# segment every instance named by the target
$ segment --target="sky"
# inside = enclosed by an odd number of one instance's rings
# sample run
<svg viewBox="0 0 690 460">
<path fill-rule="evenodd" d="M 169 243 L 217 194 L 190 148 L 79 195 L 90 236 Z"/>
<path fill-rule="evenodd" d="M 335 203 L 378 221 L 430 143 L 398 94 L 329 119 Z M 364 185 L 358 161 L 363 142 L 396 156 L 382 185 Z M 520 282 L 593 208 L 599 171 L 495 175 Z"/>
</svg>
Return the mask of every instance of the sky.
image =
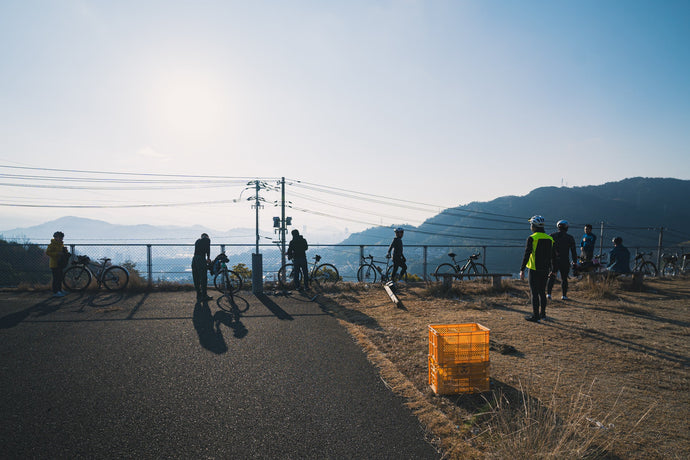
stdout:
<svg viewBox="0 0 690 460">
<path fill-rule="evenodd" d="M 279 216 L 277 181 L 285 176 L 289 215 L 297 228 L 325 227 L 355 231 L 375 225 L 418 224 L 445 208 L 510 195 L 525 195 L 537 187 L 595 185 L 637 176 L 690 179 L 690 11 L 689 1 L 536 1 L 532 0 L 380 1 L 176 1 L 0 0 L 0 230 L 38 224 L 67 215 L 125 224 L 180 225 L 202 224 L 217 229 L 255 226 L 256 210 L 252 208 L 253 180 L 261 180 L 260 228 L 270 235 L 273 216 Z"/>
</svg>

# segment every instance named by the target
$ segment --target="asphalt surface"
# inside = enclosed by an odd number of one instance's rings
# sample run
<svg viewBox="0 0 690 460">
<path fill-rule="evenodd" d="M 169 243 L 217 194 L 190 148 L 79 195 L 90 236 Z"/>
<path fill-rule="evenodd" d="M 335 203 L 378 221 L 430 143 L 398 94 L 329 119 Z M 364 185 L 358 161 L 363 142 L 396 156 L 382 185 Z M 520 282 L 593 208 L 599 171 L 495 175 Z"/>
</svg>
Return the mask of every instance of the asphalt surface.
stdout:
<svg viewBox="0 0 690 460">
<path fill-rule="evenodd" d="M 0 292 L 0 446 L 2 458 L 127 458 L 434 459 L 440 456 L 425 440 L 424 432 L 402 399 L 388 390 L 363 352 L 340 324 L 306 296 L 255 296 L 244 291 L 236 300 L 236 309 L 223 300 L 194 305 L 194 293 L 71 294 L 63 298 L 52 298 L 49 293 Z"/>
</svg>

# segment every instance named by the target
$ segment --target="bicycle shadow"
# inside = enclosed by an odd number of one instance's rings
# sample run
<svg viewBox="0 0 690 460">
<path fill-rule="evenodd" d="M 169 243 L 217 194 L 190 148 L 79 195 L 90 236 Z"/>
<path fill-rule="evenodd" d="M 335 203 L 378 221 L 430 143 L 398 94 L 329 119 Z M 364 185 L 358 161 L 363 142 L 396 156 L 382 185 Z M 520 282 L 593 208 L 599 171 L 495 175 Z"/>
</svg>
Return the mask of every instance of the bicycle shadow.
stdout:
<svg viewBox="0 0 690 460">
<path fill-rule="evenodd" d="M 215 322 L 214 315 L 212 315 L 209 305 L 207 301 L 200 301 L 195 304 L 192 321 L 195 329 L 199 338 L 199 342 L 202 347 L 216 354 L 222 354 L 227 352 L 228 348 L 220 329 L 214 327 Z"/>
<path fill-rule="evenodd" d="M 213 320 L 216 332 L 222 335 L 219 325 L 223 324 L 232 330 L 234 338 L 242 339 L 248 334 L 248 330 L 241 321 L 241 313 L 247 311 L 249 304 L 247 300 L 241 297 L 235 296 L 229 298 L 219 297 L 216 302 L 220 309 L 213 316 Z M 239 306 L 236 299 L 240 299 L 240 301 L 243 305 L 243 309 Z"/>
<path fill-rule="evenodd" d="M 113 292 L 82 292 L 69 294 L 73 296 L 71 300 L 75 302 L 80 302 L 79 307 L 75 312 L 83 312 L 86 307 L 99 308 L 110 307 L 122 301 L 126 297 L 125 293 L 121 291 Z"/>
</svg>

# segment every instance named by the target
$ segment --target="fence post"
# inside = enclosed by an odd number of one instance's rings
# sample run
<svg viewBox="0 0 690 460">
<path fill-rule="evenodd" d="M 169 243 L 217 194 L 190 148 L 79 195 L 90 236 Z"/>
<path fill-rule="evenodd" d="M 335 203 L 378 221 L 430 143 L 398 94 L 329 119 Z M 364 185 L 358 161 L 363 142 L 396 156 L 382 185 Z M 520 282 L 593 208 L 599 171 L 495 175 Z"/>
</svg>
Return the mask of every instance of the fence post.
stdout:
<svg viewBox="0 0 690 460">
<path fill-rule="evenodd" d="M 360 265 L 363 261 L 364 257 L 364 245 L 360 245 Z"/>
<path fill-rule="evenodd" d="M 428 258 L 428 246 L 424 245 L 423 248 L 423 276 L 424 282 L 428 280 L 427 276 L 428 262 L 427 256 Z"/>
<path fill-rule="evenodd" d="M 482 263 L 486 268 L 486 246 L 482 246 L 482 252 L 483 256 L 482 259 Z"/>
<path fill-rule="evenodd" d="M 148 286 L 151 287 L 153 283 L 152 276 L 152 246 L 151 244 L 147 244 L 147 270 L 148 282 Z"/>
<path fill-rule="evenodd" d="M 662 258 L 663 238 L 663 232 L 664 228 L 660 226 L 660 230 L 658 243 L 657 264 L 657 275 L 660 276 L 661 274 L 661 262 Z"/>
</svg>

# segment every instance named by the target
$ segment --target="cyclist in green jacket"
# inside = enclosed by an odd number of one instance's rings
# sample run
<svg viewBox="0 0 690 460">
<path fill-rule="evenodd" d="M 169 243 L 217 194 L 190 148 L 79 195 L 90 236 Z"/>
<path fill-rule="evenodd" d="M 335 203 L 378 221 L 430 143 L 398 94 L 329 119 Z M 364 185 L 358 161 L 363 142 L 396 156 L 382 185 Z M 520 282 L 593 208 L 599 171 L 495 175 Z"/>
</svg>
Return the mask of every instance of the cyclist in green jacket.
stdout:
<svg viewBox="0 0 690 460">
<path fill-rule="evenodd" d="M 554 239 L 544 232 L 545 219 L 539 215 L 535 215 L 529 220 L 533 234 L 528 237 L 520 271 L 520 280 L 524 279 L 524 272 L 525 268 L 529 269 L 528 277 L 533 311 L 533 315 L 525 319 L 529 321 L 536 322 L 546 318 L 545 312 L 547 300 L 546 294 L 547 282 L 550 273 L 555 276 L 554 270 L 556 266 L 556 253 L 554 249 Z"/>
</svg>

